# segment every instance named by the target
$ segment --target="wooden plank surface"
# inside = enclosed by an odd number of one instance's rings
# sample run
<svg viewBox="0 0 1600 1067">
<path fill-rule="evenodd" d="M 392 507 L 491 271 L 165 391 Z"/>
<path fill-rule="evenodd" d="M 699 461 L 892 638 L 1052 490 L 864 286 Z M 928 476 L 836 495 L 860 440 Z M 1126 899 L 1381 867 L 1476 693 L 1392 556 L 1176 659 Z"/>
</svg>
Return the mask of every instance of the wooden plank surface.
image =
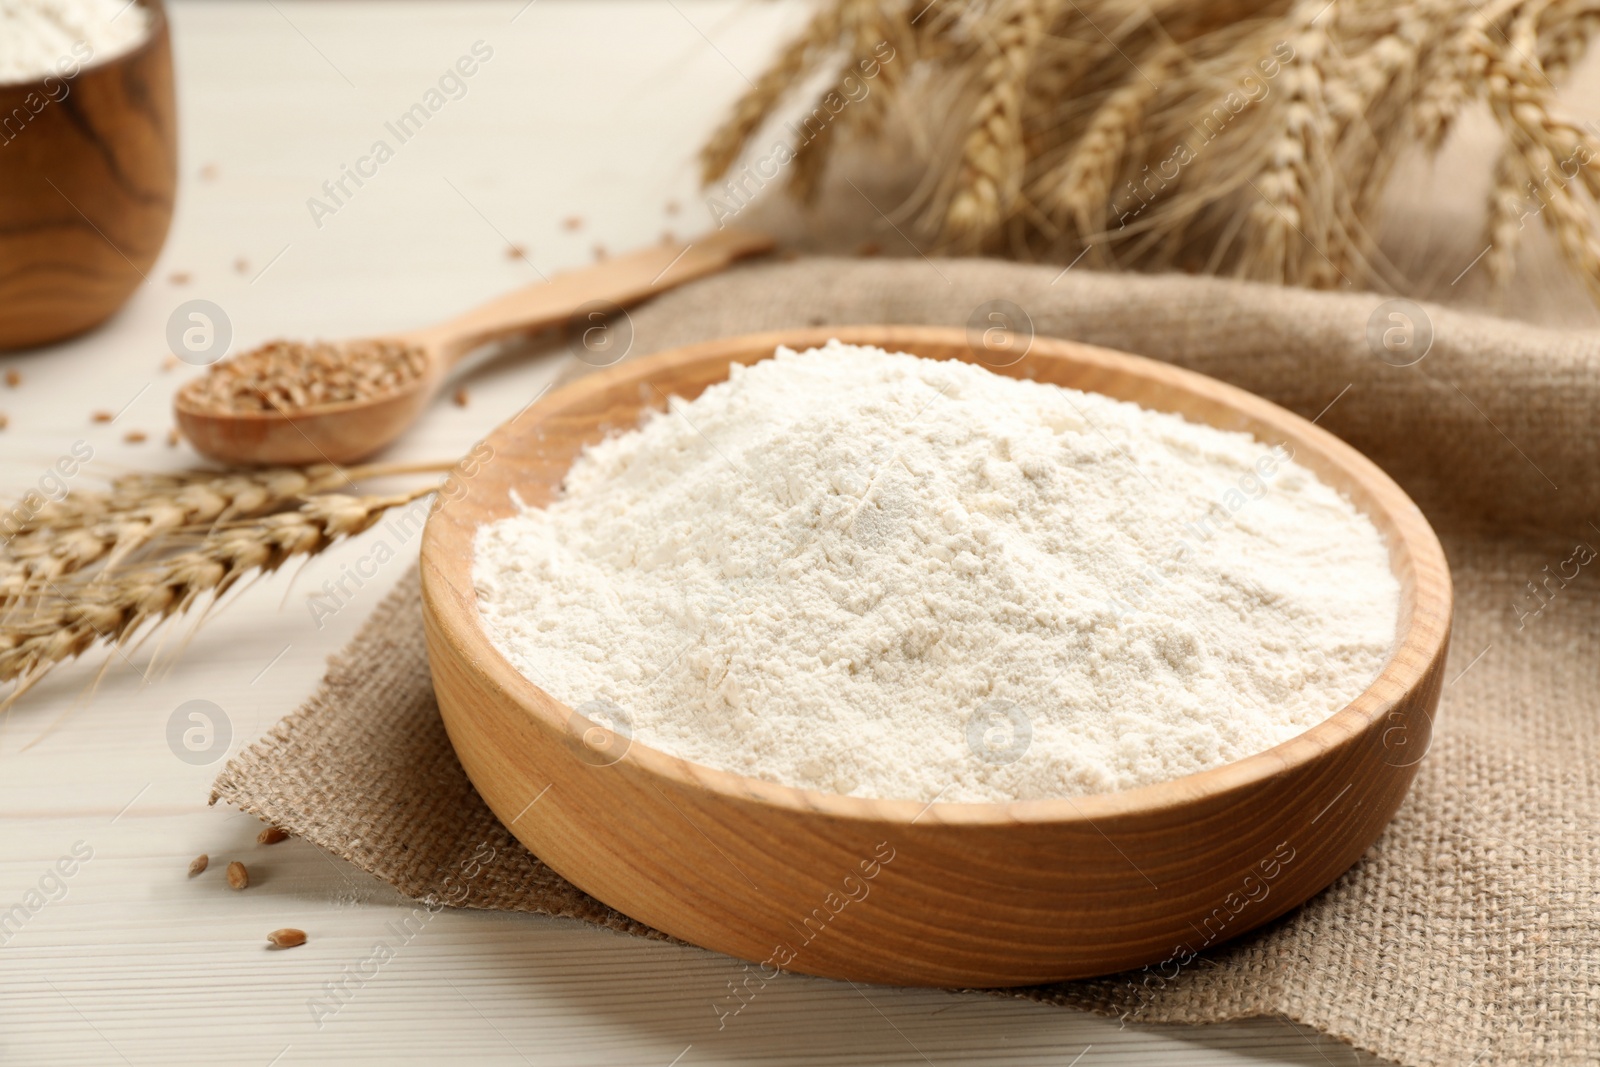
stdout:
<svg viewBox="0 0 1600 1067">
<path fill-rule="evenodd" d="M 412 909 L 384 885 L 299 841 L 259 847 L 256 820 L 204 805 L 222 756 L 259 736 L 315 686 L 326 656 L 348 639 L 403 566 L 392 562 L 331 616 L 315 617 L 306 598 L 367 551 L 359 538 L 290 575 L 257 584 L 150 664 L 147 653 L 119 660 L 89 700 L 92 666 L 61 672 L 0 723 L 0 914 L 37 891 L 47 902 L 0 940 L 0 1063 L 328 1063 L 635 1064 L 1345 1064 L 1361 1061 L 1345 1047 L 1272 1020 L 1202 1028 L 1147 1028 L 998 997 L 864 987 L 792 976 L 773 983 L 721 1032 L 713 1005 L 739 970 L 729 958 L 551 920 L 476 912 L 432 917 L 379 967 L 372 951 Z M 106 329 L 52 350 L 0 358 L 24 376 L 18 389 L 0 389 L 0 490 L 14 499 L 79 440 L 95 450 L 77 485 L 126 469 L 182 465 L 193 457 L 163 445 L 171 393 L 189 370 L 161 371 L 167 320 L 185 300 L 206 298 L 225 310 L 238 349 L 275 335 L 342 337 L 419 326 L 550 271 L 589 261 L 595 243 L 620 251 L 704 224 L 693 182 L 692 147 L 804 9 L 719 0 L 596 4 L 305 2 L 241 5 L 174 0 L 172 14 L 179 85 L 182 183 L 174 232 L 147 285 Z M 450 458 L 532 396 L 558 369 L 548 361 L 494 364 L 467 378 L 470 406 L 437 405 L 398 451 L 399 458 Z M 454 98 L 332 213 L 313 218 L 307 202 L 357 159 L 478 40 L 494 51 Z M 205 766 L 179 760 L 166 740 L 173 711 L 196 698 L 223 708 L 232 737 Z M 308 930 L 309 945 L 268 952 L 263 935 L 283 925 Z M 252 867 L 253 887 L 241 894 L 225 888 L 221 867 L 235 857 Z M 213 868 L 191 881 L 184 868 L 196 853 L 210 853 Z M 90 423 L 95 408 L 119 413 L 110 425 Z M 326 1011 L 330 982 L 350 991 Z M 142 446 L 122 442 L 133 428 L 151 435 Z"/>
</svg>

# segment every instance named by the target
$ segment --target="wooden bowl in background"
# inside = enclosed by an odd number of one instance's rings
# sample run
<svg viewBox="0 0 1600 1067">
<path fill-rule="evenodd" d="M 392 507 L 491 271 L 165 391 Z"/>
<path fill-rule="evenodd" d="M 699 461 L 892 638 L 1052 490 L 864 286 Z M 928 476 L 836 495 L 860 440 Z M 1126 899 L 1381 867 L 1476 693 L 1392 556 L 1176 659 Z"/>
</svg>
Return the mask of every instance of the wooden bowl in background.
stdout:
<svg viewBox="0 0 1600 1067">
<path fill-rule="evenodd" d="M 1037 339 L 1027 357 L 999 372 L 1102 393 L 1293 448 L 1294 457 L 1351 498 L 1383 532 L 1403 592 L 1396 648 L 1370 688 L 1323 723 L 1261 754 L 1178 780 L 1114 794 L 1002 804 L 954 804 L 872 800 L 804 791 L 692 764 L 594 725 L 535 686 L 496 651 L 481 624 L 471 576 L 475 529 L 513 512 L 512 490 L 533 507 L 549 503 L 581 447 L 632 425 L 667 394 L 690 398 L 727 377 L 729 365 L 766 359 L 780 342 L 800 349 L 838 338 L 939 359 L 978 360 L 963 330 L 878 326 L 768 333 L 687 347 L 619 366 L 557 390 L 486 439 L 494 456 L 431 516 L 422 548 L 424 610 L 431 669 L 443 719 L 459 757 L 480 794 L 520 840 L 564 877 L 621 912 L 682 939 L 763 965 L 750 974 L 771 977 L 777 968 L 838 978 L 909 985 L 1008 986 L 1103 974 L 1150 964 L 1163 980 L 1194 953 L 1280 916 L 1332 882 L 1366 851 L 1401 804 L 1429 738 L 1449 636 L 1452 587 L 1441 546 L 1418 509 L 1380 469 L 1337 438 L 1267 401 L 1200 375 L 1141 358 L 1064 341 Z"/>
<path fill-rule="evenodd" d="M 0 350 L 41 345 L 75 335 L 98 325 L 123 305 L 159 254 L 169 228 L 176 185 L 176 126 L 169 26 L 161 0 L 140 0 L 152 18 L 149 36 L 134 49 L 100 64 L 92 61 L 68 79 L 52 75 L 34 82 L 0 85 Z"/>
</svg>

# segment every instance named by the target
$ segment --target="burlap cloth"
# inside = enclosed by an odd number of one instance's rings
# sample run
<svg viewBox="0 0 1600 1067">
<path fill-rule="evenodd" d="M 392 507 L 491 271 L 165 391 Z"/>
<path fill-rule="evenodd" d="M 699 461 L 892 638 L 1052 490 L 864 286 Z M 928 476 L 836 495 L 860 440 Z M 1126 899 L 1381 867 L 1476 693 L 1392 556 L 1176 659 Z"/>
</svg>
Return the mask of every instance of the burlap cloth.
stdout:
<svg viewBox="0 0 1600 1067">
<path fill-rule="evenodd" d="M 1420 364 L 1397 368 L 1376 357 L 1366 335 L 1380 296 L 1314 294 L 1191 278 L 1114 277 L 985 261 L 813 260 L 759 264 L 679 290 L 634 313 L 634 356 L 714 336 L 786 326 L 863 323 L 964 324 L 978 304 L 1001 297 L 1025 308 L 1038 331 L 1141 353 L 1225 379 L 1312 418 L 1374 458 L 1414 496 L 1443 538 L 1456 582 L 1455 640 L 1432 747 L 1401 813 L 1364 859 L 1326 891 L 1272 926 L 1210 951 L 1171 981 L 1142 982 L 1123 976 L 1024 990 L 1020 995 L 1153 1021 L 1199 1023 L 1262 1015 L 1287 1016 L 1395 1061 L 1417 1064 L 1600 1063 L 1600 615 L 1597 611 L 1600 477 L 1600 333 L 1551 330 L 1428 307 L 1436 340 Z M 316 696 L 223 770 L 215 796 L 281 825 L 419 898 L 469 885 L 472 907 L 553 913 L 649 936 L 652 932 L 579 892 L 518 845 L 481 803 L 453 756 L 432 700 L 413 570 L 333 664 Z M 467 882 L 474 849 L 487 842 L 500 857 Z"/>
</svg>

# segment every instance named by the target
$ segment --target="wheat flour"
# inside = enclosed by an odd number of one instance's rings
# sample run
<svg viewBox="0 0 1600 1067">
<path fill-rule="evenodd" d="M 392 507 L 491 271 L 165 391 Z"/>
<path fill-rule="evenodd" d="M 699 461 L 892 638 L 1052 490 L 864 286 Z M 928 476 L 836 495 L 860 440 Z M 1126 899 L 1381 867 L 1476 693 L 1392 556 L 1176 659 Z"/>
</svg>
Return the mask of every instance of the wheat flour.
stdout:
<svg viewBox="0 0 1600 1067">
<path fill-rule="evenodd" d="M 129 0 L 0 0 L 0 85 L 27 82 L 53 75 L 63 78 L 71 77 L 87 64 L 103 62 L 132 50 L 148 36 L 151 22 L 150 10 Z"/>
<path fill-rule="evenodd" d="M 1387 658 L 1396 630 L 1400 590 L 1372 521 L 1278 446 L 1104 397 L 997 375 L 980 367 L 833 343 L 734 369 L 729 380 L 587 450 L 573 465 L 558 501 L 485 526 L 477 533 L 474 580 L 490 639 L 522 673 L 560 700 L 636 739 L 698 763 L 787 784 L 861 796 L 953 801 L 999 801 L 1110 792 L 1171 779 L 1262 751 L 1322 721 L 1368 686 Z"/>
</svg>

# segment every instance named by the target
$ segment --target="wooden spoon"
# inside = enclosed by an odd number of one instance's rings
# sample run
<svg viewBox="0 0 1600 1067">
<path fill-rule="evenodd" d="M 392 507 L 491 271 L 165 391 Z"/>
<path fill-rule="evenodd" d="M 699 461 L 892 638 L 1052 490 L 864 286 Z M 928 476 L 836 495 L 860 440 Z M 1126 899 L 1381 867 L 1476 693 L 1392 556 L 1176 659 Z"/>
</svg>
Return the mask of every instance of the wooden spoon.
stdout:
<svg viewBox="0 0 1600 1067">
<path fill-rule="evenodd" d="M 365 399 L 267 412 L 234 412 L 205 407 L 181 389 L 173 402 L 180 431 L 201 454 L 229 464 L 293 464 L 354 462 L 381 450 L 412 424 L 445 382 L 451 368 L 467 354 L 494 340 L 564 324 L 595 301 L 624 306 L 720 270 L 739 258 L 770 251 L 774 240 L 760 233 L 725 228 L 689 242 L 657 246 L 570 272 L 504 295 L 442 323 L 377 339 L 411 344 L 423 350 L 428 365 L 422 374 L 396 391 Z"/>
</svg>

